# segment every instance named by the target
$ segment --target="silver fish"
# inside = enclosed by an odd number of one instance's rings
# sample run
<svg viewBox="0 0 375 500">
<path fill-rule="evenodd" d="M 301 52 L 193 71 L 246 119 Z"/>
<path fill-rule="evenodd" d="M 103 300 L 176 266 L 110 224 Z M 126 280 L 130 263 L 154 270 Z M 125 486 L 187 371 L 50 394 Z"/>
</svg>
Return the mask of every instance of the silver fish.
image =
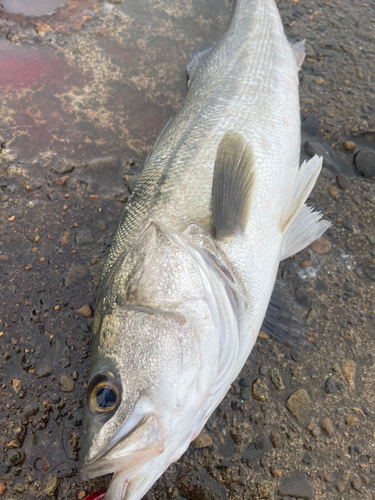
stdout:
<svg viewBox="0 0 375 500">
<path fill-rule="evenodd" d="M 241 370 L 255 342 L 268 305 L 280 261 L 300 251 L 321 235 L 330 225 L 304 204 L 321 170 L 322 159 L 316 156 L 299 168 L 300 128 L 298 72 L 304 57 L 303 42 L 291 46 L 286 40 L 275 0 L 236 0 L 228 30 L 221 40 L 191 65 L 190 87 L 182 107 L 165 128 L 151 151 L 138 184 L 124 212 L 103 270 L 93 330 L 91 362 L 83 436 L 83 477 L 87 479 L 114 472 L 105 500 L 139 500 L 169 465 L 180 457 L 198 434 Z"/>
</svg>

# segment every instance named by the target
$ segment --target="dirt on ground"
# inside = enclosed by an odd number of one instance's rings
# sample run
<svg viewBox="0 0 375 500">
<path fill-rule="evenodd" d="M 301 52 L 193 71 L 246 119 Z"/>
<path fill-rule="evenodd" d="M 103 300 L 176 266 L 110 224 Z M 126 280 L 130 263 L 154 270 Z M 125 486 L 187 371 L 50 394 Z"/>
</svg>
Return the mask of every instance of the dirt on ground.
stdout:
<svg viewBox="0 0 375 500">
<path fill-rule="evenodd" d="M 9 500 L 80 499 L 109 485 L 109 476 L 82 483 L 78 468 L 83 407 L 87 383 L 95 294 L 103 263 L 122 212 L 140 174 L 147 154 L 166 122 L 179 109 L 186 92 L 185 64 L 195 49 L 213 43 L 225 30 L 232 6 L 224 0 L 115 0 L 111 2 L 70 0 L 54 14 L 34 17 L 0 11 L 0 302 L 0 497 Z M 318 153 L 324 156 L 324 168 L 309 200 L 333 224 L 323 237 L 301 253 L 281 263 L 276 288 L 285 314 L 295 319 L 297 334 L 306 340 L 301 348 L 281 344 L 263 330 L 242 372 L 202 432 L 176 464 L 171 465 L 146 496 L 146 500 L 341 499 L 375 499 L 375 93 L 375 1 L 351 1 L 279 0 L 278 5 L 289 41 L 306 40 L 306 59 L 300 74 L 302 129 L 301 160 Z"/>
</svg>

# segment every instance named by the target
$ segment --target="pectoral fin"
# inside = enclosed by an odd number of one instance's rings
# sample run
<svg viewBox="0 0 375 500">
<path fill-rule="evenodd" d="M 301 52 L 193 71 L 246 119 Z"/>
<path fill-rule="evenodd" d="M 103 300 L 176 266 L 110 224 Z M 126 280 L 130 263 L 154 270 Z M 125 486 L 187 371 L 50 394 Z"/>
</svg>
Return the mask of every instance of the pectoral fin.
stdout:
<svg viewBox="0 0 375 500">
<path fill-rule="evenodd" d="M 214 169 L 212 192 L 212 209 L 215 232 L 215 236 L 219 238 L 231 235 L 245 230 L 247 222 L 255 180 L 254 158 L 252 150 L 249 144 L 245 142 L 240 133 L 232 131 L 228 131 L 221 140 L 217 152 Z"/>
</svg>

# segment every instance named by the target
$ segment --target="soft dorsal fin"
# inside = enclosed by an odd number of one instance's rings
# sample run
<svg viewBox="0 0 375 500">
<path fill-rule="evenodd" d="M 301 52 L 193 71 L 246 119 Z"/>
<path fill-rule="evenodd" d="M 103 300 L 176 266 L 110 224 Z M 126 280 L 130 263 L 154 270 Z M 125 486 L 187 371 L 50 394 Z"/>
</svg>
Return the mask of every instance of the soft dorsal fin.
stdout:
<svg viewBox="0 0 375 500">
<path fill-rule="evenodd" d="M 215 236 L 219 238 L 244 231 L 247 223 L 252 193 L 255 181 L 254 157 L 250 145 L 246 143 L 240 133 L 230 130 L 225 134 L 220 143 L 218 148 L 214 167 L 212 193 L 212 209 L 215 232 Z"/>
</svg>

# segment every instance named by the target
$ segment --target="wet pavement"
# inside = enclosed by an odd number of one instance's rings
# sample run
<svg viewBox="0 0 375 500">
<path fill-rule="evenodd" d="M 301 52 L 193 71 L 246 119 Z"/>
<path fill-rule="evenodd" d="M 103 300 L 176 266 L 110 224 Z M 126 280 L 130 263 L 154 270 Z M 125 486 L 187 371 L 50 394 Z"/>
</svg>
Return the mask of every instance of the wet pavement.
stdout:
<svg viewBox="0 0 375 500">
<path fill-rule="evenodd" d="M 225 29 L 232 6 L 223 0 L 100 2 L 70 0 L 54 14 L 35 17 L 0 11 L 0 230 L 0 392 L 0 496 L 8 500 L 43 498 L 79 499 L 106 486 L 109 476 L 83 484 L 78 475 L 81 424 L 89 364 L 90 340 L 96 286 L 118 220 L 136 182 L 148 152 L 161 129 L 182 103 L 186 86 L 185 63 L 194 49 L 214 42 Z M 176 464 L 172 465 L 145 498 L 152 500 L 175 498 L 191 500 L 311 498 L 320 499 L 375 498 L 375 218 L 375 99 L 373 83 L 375 76 L 375 2 L 352 1 L 278 1 L 286 33 L 292 42 L 305 38 L 307 57 L 301 72 L 302 159 L 316 153 L 324 155 L 324 168 L 309 201 L 333 224 L 321 240 L 281 264 L 278 281 L 286 309 L 301 318 L 306 345 L 301 351 L 279 343 L 262 333 L 244 369 L 198 439 Z"/>
</svg>

